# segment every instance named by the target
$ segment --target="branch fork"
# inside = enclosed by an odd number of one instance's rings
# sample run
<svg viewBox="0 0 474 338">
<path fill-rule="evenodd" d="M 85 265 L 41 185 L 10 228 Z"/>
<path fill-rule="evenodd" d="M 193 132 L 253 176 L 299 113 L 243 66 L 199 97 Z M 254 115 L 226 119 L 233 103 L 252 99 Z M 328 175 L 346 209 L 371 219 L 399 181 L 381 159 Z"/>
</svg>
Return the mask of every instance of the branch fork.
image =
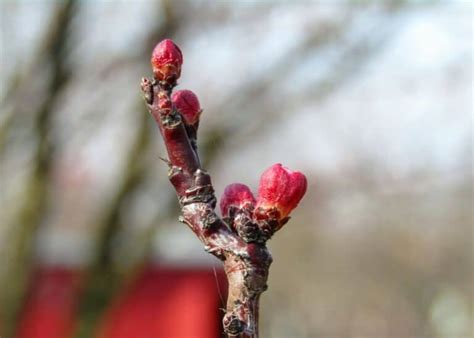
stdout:
<svg viewBox="0 0 474 338">
<path fill-rule="evenodd" d="M 149 111 L 156 121 L 164 141 L 168 155 L 168 177 L 176 191 L 181 209 L 179 220 L 190 228 L 204 245 L 205 250 L 222 261 L 229 285 L 227 304 L 223 322 L 224 331 L 231 337 L 258 337 L 259 296 L 267 289 L 267 280 L 272 258 L 266 246 L 266 241 L 289 220 L 288 213 L 296 206 L 306 190 L 306 178 L 300 173 L 290 171 L 278 165 L 271 167 L 262 176 L 258 200 L 254 199 L 249 188 L 241 184 L 234 184 L 227 187 L 220 205 L 224 221 L 214 212 L 217 202 L 210 176 L 201 166 L 197 149 L 196 137 L 201 111 L 197 97 L 191 92 L 171 95 L 181 71 L 182 55 L 178 47 L 170 40 L 165 40 L 156 46 L 152 56 L 153 79 L 142 78 L 141 90 Z M 279 166 L 284 169 L 283 176 L 275 175 L 275 166 Z M 292 182 L 295 187 L 287 187 Z M 298 178 L 291 182 L 293 176 Z"/>
</svg>

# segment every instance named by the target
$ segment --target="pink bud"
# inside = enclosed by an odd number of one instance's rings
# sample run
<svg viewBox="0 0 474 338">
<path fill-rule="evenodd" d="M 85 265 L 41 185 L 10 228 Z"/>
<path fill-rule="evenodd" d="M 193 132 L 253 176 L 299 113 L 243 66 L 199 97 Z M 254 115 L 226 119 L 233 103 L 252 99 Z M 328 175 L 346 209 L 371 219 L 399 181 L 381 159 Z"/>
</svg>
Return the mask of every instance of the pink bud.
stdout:
<svg viewBox="0 0 474 338">
<path fill-rule="evenodd" d="M 180 76 L 181 68 L 183 62 L 183 58 L 182 53 L 178 46 L 170 39 L 165 39 L 156 45 L 153 51 L 151 59 L 151 63 L 154 75 L 156 79 L 161 81 L 171 79 L 175 81 Z"/>
<path fill-rule="evenodd" d="M 270 211 L 277 211 L 277 215 L 273 214 L 278 220 L 285 219 L 298 204 L 306 192 L 307 186 L 307 181 L 305 176 L 301 173 L 297 171 L 292 171 L 280 164 L 274 164 L 263 173 L 261 177 L 256 206 L 257 216 L 262 215 Z"/>
<path fill-rule="evenodd" d="M 230 213 L 232 207 L 240 209 L 247 206 L 252 207 L 255 203 L 255 199 L 251 191 L 248 186 L 238 183 L 233 183 L 226 187 L 220 201 L 220 205 L 221 213 L 223 217 L 234 217 Z"/>
<path fill-rule="evenodd" d="M 175 92 L 172 96 L 172 100 L 176 108 L 180 113 L 188 125 L 194 125 L 199 119 L 201 112 L 200 104 L 198 99 L 196 95 L 192 91 L 188 90 L 180 90 Z"/>
</svg>

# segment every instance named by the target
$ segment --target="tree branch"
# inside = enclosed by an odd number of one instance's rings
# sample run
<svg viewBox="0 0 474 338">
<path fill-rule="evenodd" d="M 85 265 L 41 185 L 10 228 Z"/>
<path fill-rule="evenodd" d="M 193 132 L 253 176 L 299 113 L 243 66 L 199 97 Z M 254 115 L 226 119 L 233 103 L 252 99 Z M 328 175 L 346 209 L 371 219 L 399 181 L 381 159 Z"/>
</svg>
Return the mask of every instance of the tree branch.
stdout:
<svg viewBox="0 0 474 338">
<path fill-rule="evenodd" d="M 258 300 L 260 295 L 267 287 L 268 270 L 272 260 L 271 256 L 264 243 L 247 243 L 229 228 L 215 213 L 216 200 L 210 177 L 200 166 L 198 155 L 194 150 L 181 117 L 171 104 L 171 87 L 164 83 L 142 79 L 142 89 L 150 112 L 156 120 L 165 143 L 169 158 L 169 167 L 168 176 L 177 193 L 182 212 L 180 221 L 188 225 L 205 246 L 205 250 L 223 261 L 229 284 L 227 307 L 224 319 L 224 329 L 230 335 L 237 335 L 243 333 L 250 337 L 257 337 Z"/>
<path fill-rule="evenodd" d="M 201 112 L 198 98 L 190 91 L 182 90 L 170 95 L 181 72 L 182 54 L 178 47 L 170 40 L 164 40 L 155 47 L 151 60 L 154 76 L 153 80 L 142 78 L 141 89 L 149 111 L 157 123 L 166 147 L 169 160 L 165 160 L 169 165 L 168 178 L 176 190 L 181 209 L 180 221 L 188 225 L 204 245 L 205 250 L 222 260 L 229 285 L 226 312 L 223 321 L 224 330 L 230 336 L 234 337 L 238 335 L 243 338 L 258 338 L 258 328 L 259 297 L 267 288 L 268 273 L 272 258 L 265 244 L 268 239 L 288 221 L 291 210 L 295 208 L 305 193 L 307 184 L 306 179 L 302 173 L 292 171 L 277 164 L 266 170 L 261 177 L 258 197 L 257 201 L 248 187 L 238 183 L 229 185 L 226 189 L 220 205 L 225 222 L 215 214 L 216 199 L 209 174 L 201 167 L 196 144 L 197 129 Z"/>
</svg>

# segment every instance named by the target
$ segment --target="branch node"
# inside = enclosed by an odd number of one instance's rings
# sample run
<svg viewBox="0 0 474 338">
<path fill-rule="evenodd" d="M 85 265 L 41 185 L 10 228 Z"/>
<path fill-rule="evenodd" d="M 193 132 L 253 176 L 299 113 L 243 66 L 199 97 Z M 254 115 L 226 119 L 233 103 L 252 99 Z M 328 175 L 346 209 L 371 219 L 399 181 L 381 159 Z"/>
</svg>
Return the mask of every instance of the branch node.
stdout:
<svg viewBox="0 0 474 338">
<path fill-rule="evenodd" d="M 181 115 L 174 110 L 169 110 L 166 108 L 160 110 L 161 114 L 160 116 L 162 121 L 162 124 L 164 128 L 172 129 L 177 127 L 182 124 L 182 120 Z"/>
<path fill-rule="evenodd" d="M 240 238 L 242 238 L 246 243 L 259 242 L 265 242 L 261 240 L 262 236 L 258 227 L 252 220 L 250 214 L 244 210 L 239 210 L 235 215 L 234 221 L 234 226 Z"/>
<path fill-rule="evenodd" d="M 203 229 L 208 230 L 215 227 L 219 222 L 220 221 L 218 217 L 214 211 L 209 209 L 206 209 L 206 211 L 202 218 L 202 223 Z"/>
<path fill-rule="evenodd" d="M 207 172 L 201 169 L 197 169 L 193 176 L 194 183 L 192 187 L 186 189 L 184 195 L 179 198 L 180 202 L 182 206 L 187 205 L 193 203 L 208 203 L 213 210 L 216 204 L 216 200 L 213 187 L 211 183 L 210 177 Z M 215 223 L 218 219 L 216 215 L 216 221 L 212 221 L 211 223 Z"/>
</svg>

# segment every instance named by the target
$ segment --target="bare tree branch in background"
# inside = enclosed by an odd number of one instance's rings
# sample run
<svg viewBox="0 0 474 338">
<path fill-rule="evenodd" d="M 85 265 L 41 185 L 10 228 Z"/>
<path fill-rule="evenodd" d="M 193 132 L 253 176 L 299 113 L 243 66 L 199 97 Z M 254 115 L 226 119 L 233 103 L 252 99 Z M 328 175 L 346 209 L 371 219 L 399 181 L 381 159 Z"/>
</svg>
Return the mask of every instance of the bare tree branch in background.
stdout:
<svg viewBox="0 0 474 338">
<path fill-rule="evenodd" d="M 225 148 L 213 149 L 215 145 L 224 143 L 235 138 L 240 142 L 246 142 L 262 128 L 269 123 L 268 116 L 272 116 L 273 123 L 289 111 L 293 111 L 299 106 L 321 101 L 333 93 L 350 78 L 355 76 L 360 69 L 370 60 L 372 55 L 381 49 L 384 42 L 388 41 L 390 36 L 396 29 L 396 14 L 403 6 L 399 4 L 387 5 L 384 10 L 384 14 L 377 20 L 379 29 L 368 31 L 355 39 L 350 37 L 352 31 L 357 24 L 357 15 L 350 13 L 346 14 L 347 18 L 342 23 L 327 25 L 322 28 L 318 26 L 313 31 L 307 32 L 303 40 L 296 46 L 287 50 L 285 54 L 257 79 L 247 82 L 243 80 L 241 86 L 237 91 L 242 95 L 224 98 L 215 110 L 221 112 L 217 116 L 220 120 L 217 127 L 205 134 L 202 141 L 203 149 L 209 149 L 210 153 L 203 156 L 204 164 L 208 165 L 207 159 L 213 151 L 218 151 Z M 305 84 L 304 88 L 297 94 L 285 96 L 285 100 L 275 101 L 261 99 L 269 94 L 280 80 L 290 77 L 295 69 L 287 65 L 294 63 L 301 63 L 307 57 L 316 52 L 320 53 L 335 47 L 340 46 L 324 76 Z M 246 128 L 235 128 L 229 121 L 237 110 L 243 124 L 249 121 L 247 114 L 252 116 L 251 123 L 247 123 Z M 253 114 L 258 109 L 260 114 Z"/>
<path fill-rule="evenodd" d="M 28 279 L 32 255 L 32 243 L 47 205 L 47 189 L 53 155 L 53 142 L 51 138 L 50 127 L 52 116 L 52 110 L 62 86 L 68 81 L 70 74 L 65 62 L 65 54 L 66 38 L 70 22 L 75 10 L 75 0 L 69 0 L 57 5 L 56 12 L 53 16 L 50 28 L 34 65 L 38 69 L 49 66 L 50 72 L 50 77 L 47 87 L 47 95 L 38 107 L 27 107 L 35 110 L 34 115 L 34 129 L 37 139 L 33 153 L 31 174 L 24 193 L 25 198 L 18 213 L 18 217 L 13 228 L 14 234 L 8 244 L 10 248 L 6 251 L 12 256 L 5 263 L 3 276 L 5 280 L 1 281 L 1 284 L 9 287 L 2 287 L 0 303 L 3 307 L 0 311 L 5 323 L 5 336 L 11 336 L 14 329 L 14 325 L 20 309 Z M 17 111 L 14 118 L 21 118 L 22 112 Z"/>
<path fill-rule="evenodd" d="M 128 153 L 125 163 L 125 171 L 120 181 L 120 185 L 104 216 L 99 220 L 100 226 L 93 262 L 89 268 L 84 287 L 84 292 L 81 303 L 79 305 L 78 315 L 80 319 L 79 324 L 75 331 L 74 336 L 78 338 L 91 336 L 95 332 L 104 312 L 115 294 L 122 284 L 125 276 L 117 271 L 112 261 L 113 249 L 113 240 L 123 224 L 121 224 L 119 215 L 127 200 L 136 191 L 143 179 L 146 168 L 143 158 L 149 146 L 150 138 L 150 133 L 147 115 L 143 113 L 134 136 L 133 144 Z M 155 28 L 150 30 L 150 34 L 146 41 L 155 41 L 166 36 L 173 36 L 177 27 L 171 2 L 167 1 L 162 1 L 164 21 Z M 134 59 L 142 58 L 148 50 L 146 43 L 144 50 L 131 60 L 125 60 L 131 63 Z"/>
</svg>

